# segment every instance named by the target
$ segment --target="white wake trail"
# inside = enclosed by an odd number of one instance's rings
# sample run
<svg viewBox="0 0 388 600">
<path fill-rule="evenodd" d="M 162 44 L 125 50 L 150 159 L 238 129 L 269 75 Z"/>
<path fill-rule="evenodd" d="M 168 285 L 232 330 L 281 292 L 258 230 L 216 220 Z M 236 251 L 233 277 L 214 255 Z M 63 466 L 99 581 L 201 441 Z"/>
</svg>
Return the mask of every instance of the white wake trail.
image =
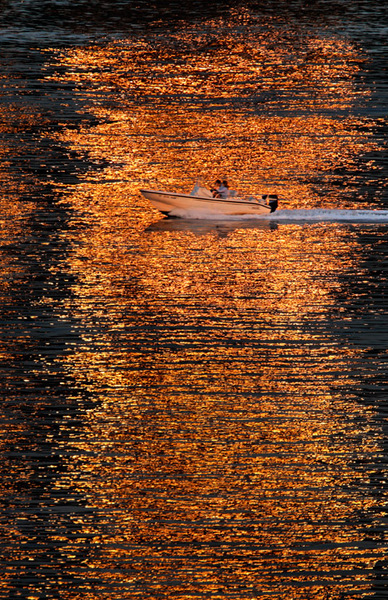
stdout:
<svg viewBox="0 0 388 600">
<path fill-rule="evenodd" d="M 272 214 L 268 217 L 276 220 L 299 221 L 334 222 L 388 222 L 388 210 L 349 210 L 327 209 L 283 209 Z"/>
<path fill-rule="evenodd" d="M 180 209 L 176 208 L 170 212 L 170 216 L 186 219 L 227 221 L 256 220 L 262 221 L 293 222 L 346 222 L 363 223 L 367 222 L 374 223 L 381 223 L 388 222 L 388 210 L 349 210 L 327 209 L 280 209 L 275 212 L 268 215 L 223 215 L 204 210 L 184 209 Z"/>
</svg>

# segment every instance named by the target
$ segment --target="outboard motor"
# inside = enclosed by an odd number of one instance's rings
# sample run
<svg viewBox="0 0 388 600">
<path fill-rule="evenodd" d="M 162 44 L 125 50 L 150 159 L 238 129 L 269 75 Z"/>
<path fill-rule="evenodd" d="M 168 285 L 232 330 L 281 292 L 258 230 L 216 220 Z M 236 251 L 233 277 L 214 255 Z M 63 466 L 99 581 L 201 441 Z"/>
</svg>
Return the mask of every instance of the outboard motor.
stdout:
<svg viewBox="0 0 388 600">
<path fill-rule="evenodd" d="M 268 197 L 269 199 L 268 203 L 271 209 L 271 213 L 275 212 L 278 206 L 278 196 L 276 195 L 270 195 Z"/>
</svg>

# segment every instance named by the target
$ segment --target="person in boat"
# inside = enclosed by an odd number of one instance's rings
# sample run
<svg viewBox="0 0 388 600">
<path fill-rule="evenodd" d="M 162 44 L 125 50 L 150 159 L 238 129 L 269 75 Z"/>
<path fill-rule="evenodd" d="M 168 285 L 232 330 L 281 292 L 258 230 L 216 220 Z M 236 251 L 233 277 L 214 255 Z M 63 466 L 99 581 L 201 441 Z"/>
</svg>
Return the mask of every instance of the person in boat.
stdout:
<svg viewBox="0 0 388 600">
<path fill-rule="evenodd" d="M 223 182 L 222 183 L 220 179 L 216 180 L 215 185 L 217 187 L 211 188 L 211 190 L 214 198 L 226 198 L 228 194 L 228 188 L 224 185 L 225 181 Z"/>
<path fill-rule="evenodd" d="M 223 180 L 222 183 L 222 185 L 225 191 L 223 192 L 225 195 L 221 197 L 223 197 L 227 198 L 229 195 L 229 186 L 227 180 Z"/>
<path fill-rule="evenodd" d="M 215 181 L 215 187 L 212 187 L 210 191 L 212 192 L 214 198 L 220 198 L 219 189 L 221 185 L 221 180 L 219 180 L 219 179 Z"/>
</svg>

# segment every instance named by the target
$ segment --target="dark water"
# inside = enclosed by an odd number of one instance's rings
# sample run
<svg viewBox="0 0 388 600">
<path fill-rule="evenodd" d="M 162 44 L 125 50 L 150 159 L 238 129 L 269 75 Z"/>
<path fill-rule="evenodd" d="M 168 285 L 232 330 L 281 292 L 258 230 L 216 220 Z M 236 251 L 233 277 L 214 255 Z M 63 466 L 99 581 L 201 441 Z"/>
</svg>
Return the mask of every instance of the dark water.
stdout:
<svg viewBox="0 0 388 600">
<path fill-rule="evenodd" d="M 0 598 L 50 599 L 203 598 L 326 600 L 387 598 L 387 180 L 387 16 L 384 2 L 161 3 L 16 1 L 1 3 L 1 242 L 0 246 L 1 494 Z M 281 194 L 280 210 L 270 219 L 163 219 L 138 192 L 143 186 L 187 191 L 199 177 L 209 186 L 217 176 L 228 176 L 231 186 L 248 193 L 258 189 Z"/>
</svg>

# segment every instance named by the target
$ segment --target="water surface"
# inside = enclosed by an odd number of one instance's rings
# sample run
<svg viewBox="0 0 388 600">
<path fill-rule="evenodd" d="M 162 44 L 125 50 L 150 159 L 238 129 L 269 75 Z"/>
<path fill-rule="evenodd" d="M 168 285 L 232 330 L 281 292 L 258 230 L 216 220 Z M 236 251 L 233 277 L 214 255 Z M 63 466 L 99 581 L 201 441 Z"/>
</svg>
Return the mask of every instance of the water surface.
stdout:
<svg viewBox="0 0 388 600">
<path fill-rule="evenodd" d="M 1 598 L 115 599 L 132 598 L 269 598 L 301 600 L 382 599 L 387 596 L 387 323 L 386 68 L 386 14 L 379 2 L 300 3 L 234 4 L 161 5 L 51 2 L 4 4 L 1 36 L 1 246 L 0 250 L 1 364 Z M 221 176 L 242 193 L 280 193 L 281 210 L 269 219 L 163 219 L 138 192 L 144 186 L 187 192 L 199 178 L 208 185 Z"/>
</svg>

